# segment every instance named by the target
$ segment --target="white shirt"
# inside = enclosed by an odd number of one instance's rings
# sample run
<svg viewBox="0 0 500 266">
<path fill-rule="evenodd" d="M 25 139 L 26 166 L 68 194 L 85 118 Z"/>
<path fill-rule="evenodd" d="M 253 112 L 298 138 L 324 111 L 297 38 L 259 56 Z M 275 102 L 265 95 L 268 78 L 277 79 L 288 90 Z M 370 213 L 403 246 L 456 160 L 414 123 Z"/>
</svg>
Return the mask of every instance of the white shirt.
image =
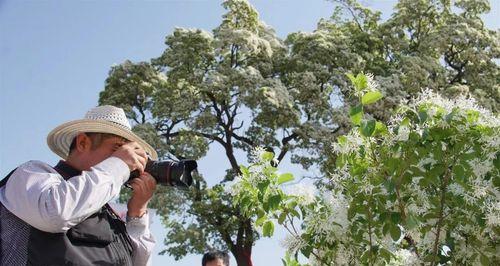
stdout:
<svg viewBox="0 0 500 266">
<path fill-rule="evenodd" d="M 30 225 L 40 230 L 54 233 L 65 232 L 99 210 L 112 199 L 119 194 L 122 186 L 128 179 L 130 173 L 127 165 L 120 159 L 116 157 L 110 157 L 93 167 L 88 171 L 83 171 L 81 175 L 66 180 L 49 165 L 39 161 L 30 161 L 18 167 L 4 187 L 0 188 L 0 202 L 12 213 Z M 149 217 L 147 213 L 139 219 L 130 220 L 126 225 L 128 234 L 132 240 L 133 250 L 133 264 L 138 266 L 149 265 L 155 242 L 149 228 Z"/>
</svg>

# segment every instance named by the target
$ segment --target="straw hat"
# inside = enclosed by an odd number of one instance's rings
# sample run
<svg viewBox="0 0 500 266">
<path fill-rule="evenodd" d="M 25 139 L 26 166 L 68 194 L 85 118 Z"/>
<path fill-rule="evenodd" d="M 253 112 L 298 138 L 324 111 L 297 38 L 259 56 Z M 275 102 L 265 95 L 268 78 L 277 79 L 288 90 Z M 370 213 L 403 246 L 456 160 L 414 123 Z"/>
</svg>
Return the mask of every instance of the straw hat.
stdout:
<svg viewBox="0 0 500 266">
<path fill-rule="evenodd" d="M 65 123 L 57 127 L 50 132 L 47 137 L 47 143 L 50 149 L 59 156 L 64 159 L 66 159 L 69 153 L 69 148 L 74 138 L 80 133 L 89 132 L 114 134 L 122 137 L 130 141 L 134 141 L 141 145 L 153 160 L 157 160 L 158 157 L 156 151 L 147 143 L 131 131 L 131 127 L 123 109 L 108 105 L 96 107 L 87 112 L 84 119 L 76 120 Z"/>
</svg>

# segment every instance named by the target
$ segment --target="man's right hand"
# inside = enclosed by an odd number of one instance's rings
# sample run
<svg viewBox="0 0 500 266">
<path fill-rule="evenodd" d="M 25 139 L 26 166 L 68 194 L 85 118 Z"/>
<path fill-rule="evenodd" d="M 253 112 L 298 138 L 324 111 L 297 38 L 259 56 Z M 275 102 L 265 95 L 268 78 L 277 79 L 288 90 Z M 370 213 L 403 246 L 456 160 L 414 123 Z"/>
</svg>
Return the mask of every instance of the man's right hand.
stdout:
<svg viewBox="0 0 500 266">
<path fill-rule="evenodd" d="M 146 164 L 148 159 L 147 155 L 143 148 L 136 142 L 128 142 L 119 147 L 111 156 L 117 157 L 124 161 L 128 166 L 131 172 L 137 169 L 141 173 L 143 173 Z"/>
</svg>

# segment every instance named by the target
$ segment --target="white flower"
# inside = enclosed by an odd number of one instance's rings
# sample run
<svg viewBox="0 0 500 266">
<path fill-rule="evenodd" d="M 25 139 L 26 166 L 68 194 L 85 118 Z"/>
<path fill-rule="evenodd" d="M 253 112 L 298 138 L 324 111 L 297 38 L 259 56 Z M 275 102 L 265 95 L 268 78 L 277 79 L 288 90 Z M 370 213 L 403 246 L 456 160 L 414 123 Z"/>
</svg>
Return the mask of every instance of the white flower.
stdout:
<svg viewBox="0 0 500 266">
<path fill-rule="evenodd" d="M 407 126 L 400 126 L 398 130 L 398 135 L 397 133 L 396 140 L 399 141 L 407 141 L 409 138 L 410 128 Z"/>
<path fill-rule="evenodd" d="M 347 248 L 343 245 L 339 245 L 339 247 L 336 253 L 335 260 L 335 264 L 332 265 L 352 265 L 352 262 L 354 254 L 353 254 L 352 250 L 351 250 Z"/>
<path fill-rule="evenodd" d="M 241 183 L 237 182 L 233 182 L 229 183 L 229 182 L 225 184 L 224 189 L 224 190 L 230 194 L 230 195 L 234 196 L 239 195 L 242 189 Z"/>
<path fill-rule="evenodd" d="M 296 253 L 297 252 L 301 249 L 307 245 L 306 241 L 300 237 L 288 234 L 285 237 L 280 243 L 282 247 L 286 249 L 292 254 Z"/>
<path fill-rule="evenodd" d="M 399 266 L 399 265 L 403 266 L 414 265 L 419 265 L 419 260 L 415 253 L 412 251 L 405 249 L 400 249 L 395 252 L 394 251 L 395 258 L 391 259 L 391 260 L 388 265 L 395 266 Z"/>
<path fill-rule="evenodd" d="M 250 160 L 252 163 L 256 163 L 260 161 L 261 161 L 262 156 L 265 151 L 263 147 L 258 146 L 256 147 L 250 151 Z"/>
<path fill-rule="evenodd" d="M 457 196 L 460 196 L 464 194 L 464 190 L 462 186 L 456 183 L 453 183 L 449 185 L 448 188 L 451 193 Z"/>
<path fill-rule="evenodd" d="M 344 142 L 343 143 L 337 142 L 333 144 L 333 149 L 335 153 L 340 154 L 348 154 L 352 152 L 356 151 L 364 144 L 364 140 L 363 139 L 357 130 L 353 130 L 347 135 L 343 138 Z"/>
<path fill-rule="evenodd" d="M 365 76 L 367 80 L 367 84 L 366 88 L 360 91 L 356 91 L 355 94 L 355 95 L 359 97 L 363 95 L 368 92 L 377 90 L 377 89 L 379 86 L 379 84 L 375 81 L 374 76 L 372 73 L 366 73 Z"/>
<path fill-rule="evenodd" d="M 485 176 L 487 173 L 493 169 L 493 162 L 489 160 L 487 160 L 481 161 L 480 159 L 476 158 L 470 161 L 469 160 L 469 165 L 470 165 L 474 174 L 477 178 L 481 178 Z"/>
<path fill-rule="evenodd" d="M 160 72 L 160 73 L 157 74 L 157 77 L 160 81 L 167 82 L 167 80 L 168 80 L 166 75 Z"/>
<path fill-rule="evenodd" d="M 497 202 L 487 204 L 486 207 L 486 222 L 489 226 L 493 227 L 494 226 L 500 226 L 500 201 L 495 201 Z"/>
<path fill-rule="evenodd" d="M 450 255 L 451 250 L 448 246 L 444 245 L 441 250 L 441 255 L 449 257 L 451 254 Z"/>
<path fill-rule="evenodd" d="M 335 168 L 333 172 L 330 175 L 330 181 L 334 186 L 338 186 L 342 184 L 345 180 L 347 180 L 351 179 L 350 173 L 349 172 L 349 168 L 347 164 L 344 167 L 340 168 Z"/>
<path fill-rule="evenodd" d="M 375 81 L 374 76 L 372 73 L 367 73 L 365 75 L 367 79 L 367 90 L 369 91 L 373 91 L 378 89 L 379 84 Z"/>
<path fill-rule="evenodd" d="M 264 162 L 263 156 L 267 151 L 262 147 L 258 146 L 256 147 L 250 151 L 249 159 L 251 163 L 261 166 L 259 164 Z M 278 163 L 276 158 L 273 158 L 272 161 L 276 163 L 276 164 Z M 256 168 L 255 167 L 255 171 L 260 171 L 260 169 Z"/>
<path fill-rule="evenodd" d="M 366 177 L 365 182 L 363 182 L 360 188 L 365 194 L 371 194 L 373 190 L 376 187 L 374 186 L 370 183 L 368 177 L 367 179 Z"/>
<path fill-rule="evenodd" d="M 432 166 L 436 164 L 437 161 L 434 158 L 432 153 L 431 152 L 430 156 L 422 159 L 418 162 L 417 167 L 423 172 L 425 172 L 426 171 L 424 167 L 424 166 L 429 165 L 432 167 Z"/>
<path fill-rule="evenodd" d="M 411 107 L 417 110 L 419 106 L 427 106 L 429 118 L 431 118 L 437 114 L 437 107 L 443 108 L 446 115 L 455 110 L 459 112 L 454 116 L 457 117 L 466 116 L 468 111 L 474 111 L 479 113 L 479 117 L 475 124 L 486 125 L 489 127 L 496 127 L 500 126 L 500 118 L 489 111 L 488 110 L 477 105 L 476 100 L 470 96 L 461 95 L 453 99 L 448 99 L 443 97 L 439 94 L 432 91 L 431 89 L 427 88 L 420 93 L 417 97 L 410 102 L 410 107 Z M 443 119 L 439 122 L 445 122 Z"/>
<path fill-rule="evenodd" d="M 484 145 L 485 147 L 489 148 L 498 149 L 499 146 L 500 148 L 500 134 L 495 134 L 491 135 L 483 135 L 480 140 Z"/>
<path fill-rule="evenodd" d="M 285 190 L 287 190 L 288 194 L 296 196 L 300 198 L 301 199 L 300 203 L 304 205 L 308 205 L 314 202 L 316 197 L 316 189 L 314 185 L 310 184 L 299 183 L 291 186 L 286 187 Z"/>
<path fill-rule="evenodd" d="M 348 229 L 349 222 L 347 216 L 348 203 L 345 199 L 343 194 L 339 193 L 335 194 L 329 191 L 323 191 L 321 194 L 322 201 L 318 202 L 318 206 L 322 206 L 321 212 L 318 211 L 309 213 L 304 219 L 304 223 L 308 231 L 314 232 L 314 241 L 320 241 L 320 239 L 325 238 L 327 243 L 331 244 L 340 239 L 345 237 Z"/>
<path fill-rule="evenodd" d="M 331 211 L 334 215 L 333 219 L 335 223 L 339 224 L 343 229 L 347 229 L 349 222 L 347 216 L 347 212 L 349 205 L 348 201 L 343 194 L 339 192 L 333 193 L 330 191 L 323 191 L 321 194 L 323 200 L 325 204 L 329 207 Z"/>
</svg>

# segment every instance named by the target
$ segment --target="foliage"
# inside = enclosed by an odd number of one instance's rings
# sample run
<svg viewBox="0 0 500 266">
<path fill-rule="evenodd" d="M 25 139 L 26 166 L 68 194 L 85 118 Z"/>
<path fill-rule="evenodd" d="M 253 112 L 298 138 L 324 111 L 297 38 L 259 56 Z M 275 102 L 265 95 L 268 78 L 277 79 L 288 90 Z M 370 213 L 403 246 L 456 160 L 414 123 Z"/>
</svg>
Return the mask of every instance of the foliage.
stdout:
<svg viewBox="0 0 500 266">
<path fill-rule="evenodd" d="M 223 6 L 227 11 L 220 25 L 210 33 L 202 30 L 179 28 L 165 38 L 166 49 L 161 56 L 148 62 L 134 63 L 128 61 L 111 69 L 105 89 L 100 96 L 100 103 L 117 105 L 125 109 L 129 118 L 135 122 L 134 130 L 155 146 L 163 158 L 188 157 L 196 159 L 204 157 L 210 144 L 220 145 L 229 164 L 226 176 L 220 176 L 216 186 L 209 188 L 201 176 L 193 188 L 187 191 L 178 191 L 168 188 L 161 188 L 151 205 L 158 209 L 168 230 L 165 251 L 178 259 L 189 253 L 202 253 L 211 248 L 228 249 L 233 253 L 239 265 L 248 265 L 253 244 L 259 237 L 250 220 L 241 215 L 238 206 L 233 206 L 230 194 L 224 190 L 224 184 L 240 174 L 239 161 L 245 158 L 236 158 L 236 151 L 250 152 L 255 146 L 266 146 L 276 151 L 276 160 L 280 161 L 300 143 L 308 140 L 308 128 L 321 128 L 323 132 L 331 132 L 337 128 L 330 115 L 331 105 L 331 91 L 325 86 L 321 88 L 304 83 L 304 77 L 313 76 L 292 73 L 287 69 L 288 59 L 287 48 L 270 27 L 259 20 L 257 12 L 246 0 L 223 1 Z"/>
<path fill-rule="evenodd" d="M 233 189 L 236 200 L 246 215 L 255 219 L 255 224 L 262 227 L 264 235 L 272 235 L 275 222 L 285 226 L 290 233 L 285 245 L 292 254 L 299 252 L 308 258 L 311 265 L 348 265 L 359 264 L 384 265 L 443 264 L 449 262 L 453 264 L 498 264 L 500 260 L 498 254 L 500 226 L 500 118 L 477 106 L 473 98 L 460 97 L 450 101 L 427 89 L 408 104 L 402 105 L 387 125 L 364 115 L 363 110 L 367 104 L 373 104 L 379 97 L 371 76 L 360 74 L 356 76 L 349 75 L 362 106 L 352 108 L 351 117 L 355 126 L 347 135 L 341 136 L 332 148 L 338 155 L 335 169 L 331 169 L 330 179 L 315 193 L 302 190 L 300 194 L 287 194 L 280 185 L 283 180 L 289 181 L 293 178 L 288 174 L 279 175 L 276 168 L 271 165 L 271 156 L 264 152 L 258 161 L 242 171 L 243 175 Z"/>
<path fill-rule="evenodd" d="M 277 37 L 272 28 L 261 21 L 256 10 L 245 0 L 226 0 L 222 4 L 226 11 L 219 26 L 211 32 L 199 29 L 177 28 L 165 38 L 166 48 L 162 54 L 148 62 L 126 62 L 112 67 L 98 103 L 123 107 L 134 124 L 134 130 L 155 147 L 163 158 L 187 157 L 198 159 L 205 156 L 211 144 L 222 146 L 224 159 L 219 167 L 228 167 L 226 175 L 218 177 L 215 187 L 209 187 L 202 176 L 188 192 L 161 187 L 151 203 L 162 217 L 165 227 L 169 228 L 165 241 L 165 252 L 178 259 L 189 253 L 202 253 L 211 248 L 231 250 L 239 265 L 248 265 L 253 243 L 261 236 L 254 228 L 253 221 L 242 216 L 238 206 L 231 204 L 231 195 L 222 187 L 241 173 L 240 166 L 258 145 L 274 152 L 277 164 L 287 157 L 306 168 L 318 167 L 325 176 L 334 166 L 338 156 L 332 148 L 338 137 L 349 132 L 353 124 L 365 135 L 374 134 L 385 130 L 381 123 L 387 122 L 394 108 L 414 96 L 424 87 L 450 95 L 470 92 L 491 110 L 497 110 L 500 97 L 498 66 L 499 50 L 498 32 L 487 29 L 479 17 L 490 9 L 484 0 L 453 1 L 402 0 L 396 5 L 394 14 L 386 21 L 381 21 L 380 14 L 362 6 L 354 0 L 336 0 L 334 13 L 330 19 L 321 19 L 313 32 L 297 32 L 289 34 L 284 40 Z M 380 93 L 374 91 L 355 91 L 346 72 L 358 73 L 363 71 L 376 73 Z M 363 76 L 356 76 L 360 79 L 357 86 L 364 86 Z"/>
<path fill-rule="evenodd" d="M 489 1 L 481 0 L 454 1 L 432 0 L 401 0 L 395 5 L 393 14 L 385 21 L 381 21 L 381 13 L 362 6 L 356 0 L 330 0 L 337 5 L 331 19 L 321 19 L 313 32 L 300 32 L 290 34 L 287 39 L 290 49 L 294 71 L 311 73 L 319 84 L 326 84 L 332 88 L 335 96 L 340 102 L 332 112 L 332 117 L 339 127 L 335 134 L 311 134 L 310 145 L 299 147 L 307 152 L 293 154 L 294 161 L 305 165 L 318 164 L 324 172 L 335 165 L 336 155 L 327 148 L 335 141 L 337 136 L 347 133 L 351 127 L 349 113 L 351 107 L 358 105 L 358 97 L 352 93 L 352 89 L 344 73 L 370 72 L 376 75 L 380 90 L 385 97 L 374 105 L 366 106 L 364 113 L 386 123 L 396 107 L 414 97 L 424 88 L 428 88 L 443 95 L 452 97 L 469 93 L 484 107 L 498 113 L 500 100 L 500 69 L 497 62 L 500 57 L 499 31 L 488 29 L 480 17 L 490 10 Z"/>
</svg>

